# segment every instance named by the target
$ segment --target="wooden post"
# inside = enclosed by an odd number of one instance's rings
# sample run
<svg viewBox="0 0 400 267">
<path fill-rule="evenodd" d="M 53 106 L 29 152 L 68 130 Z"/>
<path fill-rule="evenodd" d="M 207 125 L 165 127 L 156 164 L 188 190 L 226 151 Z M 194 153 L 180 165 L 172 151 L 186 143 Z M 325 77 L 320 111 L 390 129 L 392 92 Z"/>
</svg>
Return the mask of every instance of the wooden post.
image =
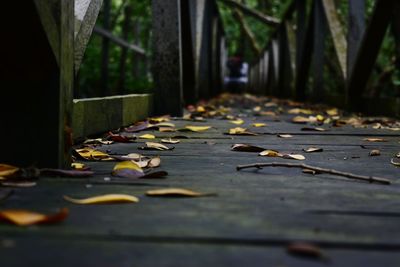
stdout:
<svg viewBox="0 0 400 267">
<path fill-rule="evenodd" d="M 297 48 L 298 54 L 297 58 L 296 75 L 296 99 L 304 101 L 306 98 L 306 86 L 307 84 L 310 66 L 313 48 L 314 14 L 314 3 L 312 6 L 306 27 L 304 28 L 303 22 L 303 18 L 306 16 L 305 11 L 306 13 L 305 5 L 303 7 L 304 1 L 298 0 L 297 4 L 298 12 L 305 13 L 303 14 L 298 14 L 298 22 L 299 26 L 297 30 L 302 32 L 297 32 L 297 38 L 304 38 L 297 40 Z"/>
<path fill-rule="evenodd" d="M 363 102 L 362 100 L 363 94 L 377 57 L 382 43 L 390 22 L 392 19 L 392 10 L 394 6 L 393 4 L 395 0 L 377 0 L 373 12 L 359 48 L 357 55 L 347 86 L 347 104 L 349 109 L 357 110 L 361 110 Z"/>
<path fill-rule="evenodd" d="M 182 65 L 181 23 L 180 0 L 172 0 L 168 1 L 162 0 L 152 0 L 153 32 L 153 57 L 152 65 L 155 91 L 154 94 L 154 111 L 155 115 L 163 115 L 168 114 L 172 116 L 181 116 L 183 112 L 182 72 Z"/>
<path fill-rule="evenodd" d="M 72 139 L 71 132 L 72 91 L 74 78 L 74 1 L 67 0 L 51 1 L 42 0 L 37 2 L 31 1 L 24 2 L 23 9 L 18 1 L 5 1 L 2 7 L 5 11 L 0 18 L 1 25 L 8 25 L 12 22 L 12 27 L 2 27 L 2 34 L 8 38 L 2 42 L 3 49 L 2 62 L 0 66 L 0 85 L 2 89 L 2 100 L 8 104 L 0 106 L 0 114 L 2 114 L 2 130 L 0 134 L 1 140 L 4 140 L 1 147 L 0 162 L 25 167 L 32 165 L 37 167 L 70 168 Z M 51 20 L 56 24 L 46 25 Z"/>
<path fill-rule="evenodd" d="M 314 41 L 313 48 L 314 46 L 313 67 L 313 88 L 312 97 L 313 101 L 318 102 L 323 101 L 325 93 L 324 90 L 324 66 L 325 62 L 324 58 L 325 54 L 325 44 L 327 32 L 326 22 L 326 18 L 321 1 L 315 1 L 314 4 L 315 5 L 314 12 L 315 12 L 314 19 Z"/>
<path fill-rule="evenodd" d="M 356 59 L 357 52 L 363 36 L 365 29 L 365 0 L 353 0 L 348 2 L 349 6 L 348 25 L 348 31 L 347 40 L 348 44 L 347 55 L 347 65 L 348 77 L 349 77 L 354 64 Z"/>
<path fill-rule="evenodd" d="M 182 73 L 183 91 L 184 105 L 193 104 L 196 102 L 195 85 L 195 68 L 194 53 L 192 35 L 192 23 L 190 11 L 190 5 L 189 0 L 181 0 L 181 21 L 182 51 Z"/>
<path fill-rule="evenodd" d="M 102 45 L 101 52 L 102 50 L 101 61 L 101 82 L 102 92 L 101 92 L 103 96 L 108 96 L 111 94 L 111 90 L 109 84 L 109 72 L 108 68 L 109 62 L 109 46 L 110 42 L 108 38 L 104 37 L 103 37 L 102 41 Z M 103 27 L 106 31 L 110 30 L 110 16 L 111 4 L 111 0 L 104 0 L 103 9 Z"/>
</svg>

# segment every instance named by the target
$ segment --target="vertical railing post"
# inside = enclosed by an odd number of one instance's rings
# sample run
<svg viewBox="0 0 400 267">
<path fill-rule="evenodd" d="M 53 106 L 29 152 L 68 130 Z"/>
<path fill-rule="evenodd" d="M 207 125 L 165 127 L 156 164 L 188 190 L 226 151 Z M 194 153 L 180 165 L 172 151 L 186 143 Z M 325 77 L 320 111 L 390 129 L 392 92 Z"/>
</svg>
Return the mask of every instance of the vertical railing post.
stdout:
<svg viewBox="0 0 400 267">
<path fill-rule="evenodd" d="M 181 23 L 180 0 L 172 0 L 168 1 L 162 0 L 152 0 L 153 32 L 153 60 L 152 64 L 154 83 L 154 113 L 158 115 L 169 114 L 172 116 L 181 116 L 183 112 L 182 71 L 182 60 Z"/>
</svg>

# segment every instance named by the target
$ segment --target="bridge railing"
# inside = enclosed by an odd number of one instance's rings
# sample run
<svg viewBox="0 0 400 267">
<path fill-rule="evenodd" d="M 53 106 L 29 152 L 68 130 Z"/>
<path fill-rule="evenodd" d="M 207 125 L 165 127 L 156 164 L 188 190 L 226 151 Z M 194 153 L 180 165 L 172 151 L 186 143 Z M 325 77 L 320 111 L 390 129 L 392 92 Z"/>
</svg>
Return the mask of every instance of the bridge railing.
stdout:
<svg viewBox="0 0 400 267">
<path fill-rule="evenodd" d="M 367 16 L 366 1 L 362 0 L 345 1 L 347 5 L 348 14 L 339 14 L 334 0 L 292 0 L 289 4 L 279 24 L 257 60 L 251 64 L 250 73 L 250 91 L 257 93 L 317 102 L 323 102 L 336 105 L 351 110 L 384 115 L 400 115 L 400 102 L 398 98 L 379 98 L 376 92 L 372 94 L 367 89 L 377 68 L 376 64 L 383 41 L 386 37 L 390 25 L 396 41 L 396 49 L 390 53 L 399 55 L 399 20 L 395 12 L 399 10 L 399 1 L 391 0 L 375 0 L 370 16 Z"/>
</svg>

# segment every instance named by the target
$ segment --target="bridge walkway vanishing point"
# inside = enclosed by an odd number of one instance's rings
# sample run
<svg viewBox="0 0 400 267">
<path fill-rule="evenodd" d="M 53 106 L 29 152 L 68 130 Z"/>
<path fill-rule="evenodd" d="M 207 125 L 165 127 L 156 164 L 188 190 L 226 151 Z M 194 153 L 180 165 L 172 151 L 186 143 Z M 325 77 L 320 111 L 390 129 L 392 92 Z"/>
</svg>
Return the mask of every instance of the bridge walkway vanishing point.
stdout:
<svg viewBox="0 0 400 267">
<path fill-rule="evenodd" d="M 82 163 L 94 173 L 87 177 L 53 177 L 49 171 L 30 183 L 11 184 L 6 180 L 0 189 L 1 209 L 20 209 L 52 214 L 63 208 L 68 208 L 68 215 L 56 223 L 18 227 L 3 220 L 0 225 L 0 254 L 2 266 L 237 266 L 399 266 L 400 235 L 399 226 L 400 213 L 399 180 L 396 154 L 400 151 L 398 132 L 399 122 L 385 118 L 357 117 L 332 108 L 310 106 L 294 102 L 247 95 L 242 96 L 225 94 L 208 102 L 194 106 L 181 117 L 153 119 L 152 124 L 163 123 L 154 128 L 139 124 L 120 128 L 96 137 L 103 141 L 116 140 L 111 144 L 93 145 L 75 144 L 75 163 Z M 123 155 L 140 154 L 147 158 L 160 157 L 160 167 L 142 169 L 161 174 L 159 178 L 125 178 L 112 175 L 113 170 Z M 303 164 L 360 175 L 381 177 L 389 180 L 391 184 L 372 183 L 327 173 L 304 173 L 301 168 L 269 167 L 237 170 L 238 165 L 273 162 L 288 164 Z M 126 194 L 138 197 L 138 203 L 90 204 L 76 204 L 66 200 L 64 196 L 81 199 L 106 194 Z M 179 188 L 206 194 L 200 197 L 164 196 L 148 196 L 148 190 Z M 83 146 L 107 153 L 113 160 L 84 160 L 77 151 Z M 169 138 L 181 140 L 175 144 L 164 144 L 172 150 L 143 150 L 147 142 L 158 142 Z M 279 152 L 277 157 L 259 156 L 260 151 L 266 149 Z M 136 137 L 132 142 L 124 143 L 125 139 L 117 136 Z M 304 160 L 291 159 L 289 155 L 304 155 Z M 305 153 L 312 146 L 318 152 Z M 148 135 L 154 135 L 156 139 L 143 139 Z M 128 175 L 135 177 L 135 170 Z"/>
</svg>

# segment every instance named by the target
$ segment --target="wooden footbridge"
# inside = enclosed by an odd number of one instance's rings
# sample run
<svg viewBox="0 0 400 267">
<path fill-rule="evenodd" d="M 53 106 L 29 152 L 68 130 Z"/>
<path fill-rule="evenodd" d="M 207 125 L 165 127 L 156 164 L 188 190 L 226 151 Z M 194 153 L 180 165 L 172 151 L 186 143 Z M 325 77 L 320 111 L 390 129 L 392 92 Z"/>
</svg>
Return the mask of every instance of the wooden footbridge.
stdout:
<svg viewBox="0 0 400 267">
<path fill-rule="evenodd" d="M 151 0 L 152 22 L 151 74 L 154 80 L 154 92 L 150 94 L 111 95 L 108 87 L 102 88 L 102 97 L 80 98 L 76 86 L 86 47 L 93 34 L 102 38 L 102 80 L 107 81 L 108 48 L 111 41 L 125 51 L 147 58 L 148 51 L 110 32 L 110 0 L 30 0 L 24 2 L 6 1 L 1 23 L 5 25 L 0 80 L 3 94 L 0 163 L 0 266 L 341 266 L 400 266 L 399 132 L 400 128 L 398 98 L 383 96 L 378 89 L 370 90 L 383 40 L 389 32 L 395 42 L 393 56 L 398 61 L 399 36 L 398 2 L 393 0 L 375 0 L 369 10 L 363 0 L 346 1 L 348 13 L 345 22 L 338 12 L 334 0 L 288 1 L 279 18 L 269 16 L 233 0 Z M 261 50 L 253 47 L 258 59 L 251 63 L 248 87 L 243 95 L 227 93 L 224 86 L 227 38 L 219 10 L 221 5 L 231 9 L 250 42 L 253 34 L 245 21 L 250 16 L 271 28 L 271 38 Z M 326 58 L 328 49 L 334 51 L 335 58 Z M 99 12 L 103 17 L 103 25 L 96 24 Z M 335 80 L 334 89 L 330 88 L 326 80 Z"/>
</svg>

